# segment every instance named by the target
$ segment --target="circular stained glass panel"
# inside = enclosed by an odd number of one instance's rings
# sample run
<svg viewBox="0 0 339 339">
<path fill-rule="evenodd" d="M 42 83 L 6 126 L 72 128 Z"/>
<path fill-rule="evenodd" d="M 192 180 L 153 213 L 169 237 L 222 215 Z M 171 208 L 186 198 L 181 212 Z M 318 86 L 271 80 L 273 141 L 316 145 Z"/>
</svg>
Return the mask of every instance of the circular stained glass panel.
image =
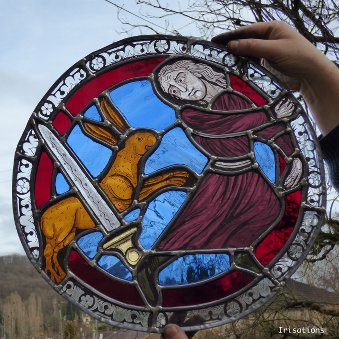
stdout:
<svg viewBox="0 0 339 339">
<path fill-rule="evenodd" d="M 324 215 L 325 195 L 323 166 L 315 134 L 300 104 L 288 90 L 263 68 L 249 60 L 233 56 L 226 50 L 211 43 L 166 36 L 144 36 L 118 42 L 91 54 L 70 68 L 52 87 L 40 102 L 30 118 L 16 151 L 13 183 L 15 216 L 18 232 L 28 255 L 33 264 L 58 292 L 93 316 L 112 325 L 138 330 L 160 332 L 168 322 L 177 323 L 187 330 L 217 326 L 238 319 L 256 309 L 273 295 L 304 259 L 316 236 Z"/>
</svg>

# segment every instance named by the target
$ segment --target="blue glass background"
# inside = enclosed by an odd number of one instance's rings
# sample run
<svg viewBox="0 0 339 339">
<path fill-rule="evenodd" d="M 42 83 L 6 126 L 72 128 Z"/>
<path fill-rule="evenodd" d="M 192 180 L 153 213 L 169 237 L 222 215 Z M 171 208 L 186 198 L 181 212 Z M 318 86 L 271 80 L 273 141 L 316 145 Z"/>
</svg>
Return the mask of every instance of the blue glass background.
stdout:
<svg viewBox="0 0 339 339">
<path fill-rule="evenodd" d="M 123 85 L 110 92 L 110 96 L 114 104 L 125 117 L 128 122 L 132 127 L 139 128 L 151 128 L 159 131 L 165 129 L 176 121 L 175 111 L 170 107 L 162 102 L 154 93 L 151 84 L 148 80 L 138 80 Z"/>
<path fill-rule="evenodd" d="M 131 281 L 133 278 L 131 273 L 128 269 L 121 261 L 119 258 L 113 255 L 103 255 L 98 261 L 98 265 L 106 271 L 112 275 L 121 279 Z"/>
<path fill-rule="evenodd" d="M 187 194 L 186 192 L 172 190 L 161 194 L 149 203 L 142 222 L 142 231 L 140 235 L 139 241 L 142 247 L 146 249 L 151 249 L 157 239 L 173 218 L 178 211 L 182 205 L 186 198 Z"/>
<path fill-rule="evenodd" d="M 120 259 L 114 255 L 102 255 L 100 259 L 97 262 L 99 266 L 110 274 L 121 279 L 132 281 L 132 277 L 131 273 L 126 266 L 122 263 Z M 98 252 L 99 243 L 103 238 L 103 233 L 95 231 L 85 235 L 81 237 L 77 240 L 77 244 L 79 248 L 89 259 L 93 259 Z"/>
<path fill-rule="evenodd" d="M 220 274 L 228 271 L 231 266 L 230 255 L 222 253 L 224 254 L 195 254 L 182 256 L 171 263 L 160 272 L 158 277 L 160 285 L 166 286 L 183 285 L 201 281 L 208 279 Z"/>
<path fill-rule="evenodd" d="M 97 253 L 98 249 L 98 245 L 99 243 L 103 238 L 103 234 L 100 232 L 95 231 L 90 233 L 89 233 L 81 237 L 77 240 L 77 244 L 78 246 L 81 250 L 88 258 L 93 259 Z"/>
<path fill-rule="evenodd" d="M 267 177 L 272 183 L 275 183 L 276 179 L 276 168 L 275 157 L 273 151 L 270 146 L 266 144 L 261 142 L 255 141 L 254 144 L 254 151 L 255 159 L 259 165 L 261 169 Z"/>
<path fill-rule="evenodd" d="M 63 174 L 60 172 L 58 172 L 55 179 L 55 189 L 57 194 L 59 195 L 64 193 L 70 190 L 70 186 L 67 181 Z"/>
<path fill-rule="evenodd" d="M 171 130 L 164 135 L 159 146 L 156 150 L 147 160 L 145 166 L 145 174 L 148 174 L 165 167 L 177 164 L 180 165 L 186 165 L 200 174 L 208 161 L 207 157 L 200 152 L 197 148 L 195 148 L 182 129 L 178 127 Z"/>
<path fill-rule="evenodd" d="M 112 151 L 106 147 L 101 144 L 96 142 L 84 134 L 77 124 L 70 133 L 67 139 L 67 142 L 72 149 L 91 174 L 94 177 L 98 176 L 103 170 L 107 164 L 109 160 L 112 155 Z"/>
<path fill-rule="evenodd" d="M 102 119 L 95 105 L 91 105 L 84 113 L 83 116 L 89 119 L 94 120 L 100 122 L 102 121 Z"/>
<path fill-rule="evenodd" d="M 127 222 L 131 222 L 135 220 L 139 217 L 140 213 L 140 209 L 134 209 L 124 216 L 124 220 Z"/>
</svg>

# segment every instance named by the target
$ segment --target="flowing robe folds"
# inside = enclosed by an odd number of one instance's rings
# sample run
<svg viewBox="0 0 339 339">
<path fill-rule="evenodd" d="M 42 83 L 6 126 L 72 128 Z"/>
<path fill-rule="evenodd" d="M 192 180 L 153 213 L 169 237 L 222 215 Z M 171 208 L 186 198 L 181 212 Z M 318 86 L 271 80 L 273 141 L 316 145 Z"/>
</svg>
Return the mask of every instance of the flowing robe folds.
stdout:
<svg viewBox="0 0 339 339">
<path fill-rule="evenodd" d="M 253 169 L 249 166 L 248 170 L 243 173 L 236 174 L 208 172 L 199 184 L 190 201 L 184 207 L 175 220 L 162 235 L 156 247 L 159 250 L 181 250 L 236 248 L 249 246 L 265 231 L 278 221 L 283 204 L 276 194 L 273 188 L 274 183 L 270 183 L 259 171 Z M 251 141 L 246 131 L 262 126 L 270 121 L 268 114 L 265 110 L 260 111 L 227 113 L 227 111 L 233 111 L 250 109 L 254 106 L 246 99 L 233 93 L 225 93 L 216 100 L 212 106 L 213 112 L 207 112 L 194 108 L 185 108 L 180 115 L 187 126 L 193 129 L 192 137 L 199 148 L 213 156 L 222 157 L 226 162 L 239 157 L 250 159 Z M 276 123 L 254 133 L 266 140 L 274 136 L 285 128 L 282 124 Z M 276 139 L 276 143 L 288 156 L 294 151 L 290 137 L 286 133 Z"/>
</svg>

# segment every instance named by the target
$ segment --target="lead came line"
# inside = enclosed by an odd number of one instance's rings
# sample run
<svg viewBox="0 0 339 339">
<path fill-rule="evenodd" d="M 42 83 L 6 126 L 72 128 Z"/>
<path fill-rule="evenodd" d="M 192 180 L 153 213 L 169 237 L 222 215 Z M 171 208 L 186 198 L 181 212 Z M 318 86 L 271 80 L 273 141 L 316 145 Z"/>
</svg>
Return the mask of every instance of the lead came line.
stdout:
<svg viewBox="0 0 339 339">
<path fill-rule="evenodd" d="M 39 123 L 38 128 L 50 151 L 55 155 L 63 169 L 65 170 L 73 184 L 79 191 L 89 207 L 98 219 L 106 231 L 109 232 L 116 228 L 120 227 L 120 222 L 112 210 L 98 192 L 87 176 L 82 170 L 66 149 L 51 131 L 49 128 Z"/>
</svg>

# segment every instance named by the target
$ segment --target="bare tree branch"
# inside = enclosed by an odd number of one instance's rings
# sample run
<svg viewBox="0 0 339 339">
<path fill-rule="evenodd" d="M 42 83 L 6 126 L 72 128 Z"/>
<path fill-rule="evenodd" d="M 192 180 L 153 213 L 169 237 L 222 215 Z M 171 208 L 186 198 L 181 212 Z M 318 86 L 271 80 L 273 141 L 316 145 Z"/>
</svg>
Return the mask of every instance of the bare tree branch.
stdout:
<svg viewBox="0 0 339 339">
<path fill-rule="evenodd" d="M 217 31 L 232 29 L 236 27 L 260 21 L 283 20 L 293 25 L 304 36 L 315 45 L 320 44 L 323 51 L 333 59 L 339 59 L 339 37 L 333 33 L 339 31 L 338 23 L 339 11 L 338 1 L 332 0 L 269 0 L 265 1 L 259 0 L 217 0 L 213 1 L 205 0 L 189 0 L 179 3 L 171 2 L 165 3 L 159 0 L 135 0 L 135 9 L 141 9 L 140 16 L 149 21 L 153 20 L 154 25 L 140 21 L 130 20 L 121 21 L 126 33 L 131 34 L 135 31 L 144 28 L 153 32 L 160 31 L 155 26 L 160 20 L 167 19 L 166 33 L 171 32 L 175 34 L 184 34 L 181 30 L 193 23 L 201 34 L 200 38 L 208 38 Z M 186 23 L 179 27 L 175 27 L 173 23 L 175 18 L 181 18 Z M 113 4 L 119 2 L 116 0 L 112 0 Z"/>
</svg>

